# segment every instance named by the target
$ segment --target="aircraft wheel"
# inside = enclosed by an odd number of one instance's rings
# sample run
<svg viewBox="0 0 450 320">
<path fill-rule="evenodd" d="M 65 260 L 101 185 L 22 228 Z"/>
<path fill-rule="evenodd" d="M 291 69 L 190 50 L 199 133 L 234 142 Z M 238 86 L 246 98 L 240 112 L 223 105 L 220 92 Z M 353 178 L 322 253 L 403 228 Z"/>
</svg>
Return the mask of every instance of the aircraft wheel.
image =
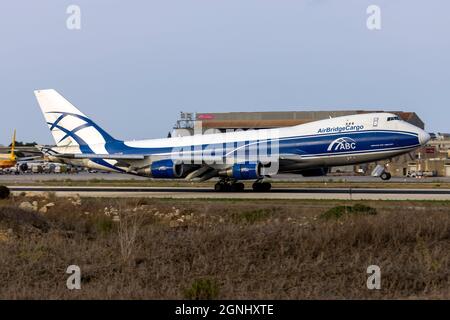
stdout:
<svg viewBox="0 0 450 320">
<path fill-rule="evenodd" d="M 245 187 L 244 183 L 239 183 L 219 182 L 215 184 L 214 189 L 217 192 L 240 192 L 244 191 Z"/>
<path fill-rule="evenodd" d="M 270 191 L 272 186 L 271 185 L 270 183 L 263 183 L 263 191 L 268 192 Z"/>
<path fill-rule="evenodd" d="M 221 183 L 216 183 L 214 188 L 216 192 L 220 192 L 224 191 L 224 185 Z"/>
<path fill-rule="evenodd" d="M 234 186 L 226 182 L 220 182 L 216 183 L 214 188 L 216 192 L 226 192 L 235 191 Z"/>
<path fill-rule="evenodd" d="M 242 183 L 235 183 L 231 185 L 231 191 L 236 192 L 240 192 L 244 191 L 245 187 L 246 186 Z"/>
<path fill-rule="evenodd" d="M 384 181 L 387 181 L 391 179 L 392 175 L 388 172 L 383 172 L 385 173 L 381 174 L 380 178 Z"/>
<path fill-rule="evenodd" d="M 255 192 L 267 192 L 271 190 L 271 184 L 266 182 L 262 182 L 264 183 L 254 183 L 252 187 Z"/>
</svg>

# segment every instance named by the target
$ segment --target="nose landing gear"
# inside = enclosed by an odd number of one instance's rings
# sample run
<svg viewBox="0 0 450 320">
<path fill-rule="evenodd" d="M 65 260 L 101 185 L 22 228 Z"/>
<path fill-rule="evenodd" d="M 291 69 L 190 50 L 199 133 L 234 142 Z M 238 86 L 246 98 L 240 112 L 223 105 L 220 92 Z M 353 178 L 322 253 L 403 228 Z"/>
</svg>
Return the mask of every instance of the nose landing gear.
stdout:
<svg viewBox="0 0 450 320">
<path fill-rule="evenodd" d="M 384 166 L 378 165 L 377 165 L 373 171 L 372 174 L 373 177 L 380 177 L 383 181 L 387 181 L 391 179 L 392 177 L 391 173 L 388 172 Z"/>
<path fill-rule="evenodd" d="M 380 176 L 380 177 L 383 181 L 387 181 L 391 179 L 392 177 L 391 173 L 387 172 L 383 172 Z"/>
</svg>

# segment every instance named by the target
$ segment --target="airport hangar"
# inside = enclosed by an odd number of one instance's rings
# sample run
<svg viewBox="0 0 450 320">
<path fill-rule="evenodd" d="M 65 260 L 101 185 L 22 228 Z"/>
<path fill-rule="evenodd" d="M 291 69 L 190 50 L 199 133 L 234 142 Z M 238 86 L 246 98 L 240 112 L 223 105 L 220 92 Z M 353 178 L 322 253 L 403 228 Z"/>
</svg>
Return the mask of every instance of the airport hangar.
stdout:
<svg viewBox="0 0 450 320">
<path fill-rule="evenodd" d="M 216 113 L 191 113 L 181 112 L 180 117 L 169 136 L 178 136 L 200 132 L 224 132 L 228 130 L 238 130 L 263 129 L 298 125 L 329 118 L 350 115 L 385 111 L 352 110 L 345 111 L 295 111 L 273 112 L 238 112 Z M 428 145 L 419 149 L 413 153 L 394 158 L 389 161 L 356 166 L 336 167 L 331 170 L 333 174 L 344 174 L 363 173 L 368 175 L 377 164 L 387 164 L 392 175 L 398 177 L 403 177 L 408 175 L 419 176 L 445 176 L 450 177 L 450 134 L 431 134 L 433 138 Z M 404 120 L 425 130 L 425 124 L 415 112 L 387 111 L 398 115 Z"/>
</svg>

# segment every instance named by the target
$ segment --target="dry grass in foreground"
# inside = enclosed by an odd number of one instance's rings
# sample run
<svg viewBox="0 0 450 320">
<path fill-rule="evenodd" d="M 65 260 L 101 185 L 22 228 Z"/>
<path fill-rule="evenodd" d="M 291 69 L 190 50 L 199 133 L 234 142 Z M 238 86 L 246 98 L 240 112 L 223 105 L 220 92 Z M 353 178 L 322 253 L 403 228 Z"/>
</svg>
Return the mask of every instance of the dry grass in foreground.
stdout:
<svg viewBox="0 0 450 320">
<path fill-rule="evenodd" d="M 341 201 L 226 201 L 184 200 L 57 199 L 50 195 L 45 198 L 32 199 L 21 197 L 0 201 L 0 299 L 306 299 L 337 299 L 422 298 L 441 299 L 450 298 L 450 202 L 368 202 L 363 205 Z M 80 266 L 82 273 L 82 290 L 70 292 L 66 287 L 66 267 L 74 264 Z M 367 275 L 366 270 L 369 265 L 379 265 L 382 272 L 382 289 L 371 291 L 366 288 Z"/>
</svg>

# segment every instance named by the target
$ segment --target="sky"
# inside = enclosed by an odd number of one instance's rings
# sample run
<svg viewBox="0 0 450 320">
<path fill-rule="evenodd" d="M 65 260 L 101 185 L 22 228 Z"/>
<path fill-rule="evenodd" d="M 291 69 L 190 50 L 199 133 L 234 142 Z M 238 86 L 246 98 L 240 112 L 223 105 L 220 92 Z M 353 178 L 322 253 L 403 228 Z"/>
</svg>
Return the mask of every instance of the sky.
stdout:
<svg viewBox="0 0 450 320">
<path fill-rule="evenodd" d="M 8 0 L 0 3 L 0 144 L 8 144 L 14 128 L 18 131 L 18 140 L 49 144 L 53 142 L 32 91 L 38 89 L 54 88 L 117 139 L 137 139 L 165 137 L 175 123 L 180 111 L 193 112 L 341 110 L 351 109 L 400 110 L 417 112 L 431 132 L 450 132 L 450 1 L 444 0 L 138 0 L 121 1 L 113 0 Z M 377 5 L 381 11 L 381 30 L 368 30 L 366 23 L 369 16 L 366 11 L 369 5 Z M 81 10 L 81 30 L 67 29 L 68 5 L 78 5 Z"/>
</svg>

